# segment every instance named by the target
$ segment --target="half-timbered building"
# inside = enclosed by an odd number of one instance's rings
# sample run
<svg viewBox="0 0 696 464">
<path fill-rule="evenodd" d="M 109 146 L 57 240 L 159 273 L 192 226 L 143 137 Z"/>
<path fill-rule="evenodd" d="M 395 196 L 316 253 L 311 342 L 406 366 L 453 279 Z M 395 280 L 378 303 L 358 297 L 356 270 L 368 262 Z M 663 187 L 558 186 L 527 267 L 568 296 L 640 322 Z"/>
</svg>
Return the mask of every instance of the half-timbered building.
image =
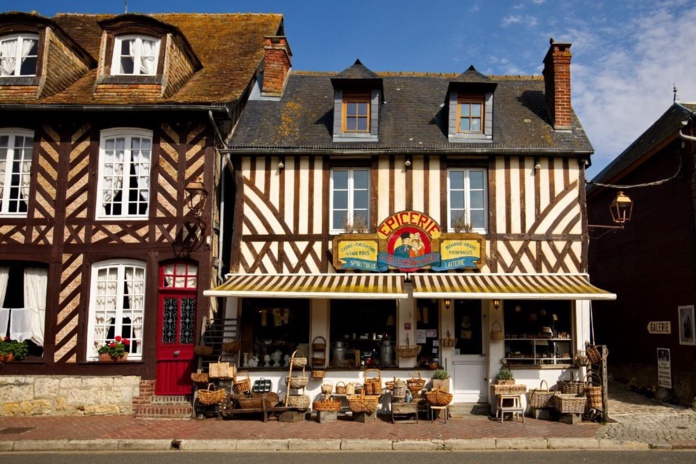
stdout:
<svg viewBox="0 0 696 464">
<path fill-rule="evenodd" d="M 490 400 L 489 387 L 504 360 L 511 365 L 518 381 L 536 387 L 542 379 L 553 385 L 558 378 L 579 375 L 571 360 L 589 338 L 590 300 L 615 298 L 611 294 L 591 285 L 587 273 L 587 241 L 585 207 L 585 169 L 593 150 L 570 104 L 570 44 L 550 41 L 543 76 L 485 76 L 472 67 L 460 74 L 375 73 L 359 61 L 338 74 L 289 71 L 269 84 L 261 75 L 225 152 L 236 186 L 230 274 L 225 283 L 203 293 L 224 299 L 226 317 L 240 321 L 241 368 L 284 388 L 289 356 L 296 350 L 309 358 L 309 369 L 324 370 L 325 382 L 363 383 L 367 369 L 378 368 L 383 379 L 427 377 L 437 365 L 450 371 L 455 402 L 485 402 Z M 306 387 L 312 396 L 320 391 L 321 380 Z"/>
<path fill-rule="evenodd" d="M 193 351 L 196 336 L 216 312 L 215 300 L 202 297 L 202 293 L 228 271 L 229 244 L 219 242 L 225 227 L 217 207 L 231 198 L 222 188 L 220 147 L 235 124 L 251 90 L 252 79 L 263 65 L 266 38 L 284 34 L 281 14 L 217 14 L 97 15 L 61 14 L 51 18 L 19 12 L 0 13 L 0 324 L 0 336 L 28 344 L 29 356 L 0 366 L 1 414 L 88 414 L 146 412 L 153 395 L 178 397 L 192 392 L 190 373 L 197 363 Z M 125 362 L 100 362 L 99 347 L 127 339 Z"/>
</svg>

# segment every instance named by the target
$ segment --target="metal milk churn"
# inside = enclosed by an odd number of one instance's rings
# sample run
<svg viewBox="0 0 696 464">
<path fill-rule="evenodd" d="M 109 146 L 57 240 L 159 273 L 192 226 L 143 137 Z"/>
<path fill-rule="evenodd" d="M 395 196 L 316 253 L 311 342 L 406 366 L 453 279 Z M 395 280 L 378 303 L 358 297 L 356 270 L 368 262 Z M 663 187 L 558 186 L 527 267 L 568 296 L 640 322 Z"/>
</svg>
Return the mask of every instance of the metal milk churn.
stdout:
<svg viewBox="0 0 696 464">
<path fill-rule="evenodd" d="M 346 349 L 344 343 L 341 341 L 336 341 L 334 345 L 333 352 L 333 363 L 334 367 L 345 367 L 345 353 Z"/>
<path fill-rule="evenodd" d="M 388 367 L 392 365 L 393 353 L 393 347 L 390 339 L 383 339 L 381 343 L 380 352 L 380 363 L 382 367 Z"/>
</svg>

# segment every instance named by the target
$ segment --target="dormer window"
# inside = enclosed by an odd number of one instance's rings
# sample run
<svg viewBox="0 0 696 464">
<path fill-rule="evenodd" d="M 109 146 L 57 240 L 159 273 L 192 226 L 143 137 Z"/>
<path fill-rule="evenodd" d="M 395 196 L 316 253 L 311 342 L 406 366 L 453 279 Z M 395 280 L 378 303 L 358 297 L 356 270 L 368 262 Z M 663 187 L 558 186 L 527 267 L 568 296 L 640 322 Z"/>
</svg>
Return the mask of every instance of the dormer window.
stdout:
<svg viewBox="0 0 696 464">
<path fill-rule="evenodd" d="M 343 99 L 343 131 L 353 133 L 370 133 L 370 93 L 358 94 L 345 93 Z"/>
<path fill-rule="evenodd" d="M 457 118 L 458 122 L 457 133 L 479 133 L 483 132 L 484 122 L 484 102 L 482 98 L 479 98 L 467 96 L 459 96 L 458 101 L 458 113 Z"/>
<path fill-rule="evenodd" d="M 37 34 L 14 34 L 0 37 L 0 77 L 15 77 L 36 76 L 37 64 L 39 38 Z"/>
<path fill-rule="evenodd" d="M 152 76 L 157 73 L 160 39 L 154 37 L 134 35 L 116 36 L 115 39 L 114 53 L 112 67 L 112 75 L 133 75 Z"/>
</svg>

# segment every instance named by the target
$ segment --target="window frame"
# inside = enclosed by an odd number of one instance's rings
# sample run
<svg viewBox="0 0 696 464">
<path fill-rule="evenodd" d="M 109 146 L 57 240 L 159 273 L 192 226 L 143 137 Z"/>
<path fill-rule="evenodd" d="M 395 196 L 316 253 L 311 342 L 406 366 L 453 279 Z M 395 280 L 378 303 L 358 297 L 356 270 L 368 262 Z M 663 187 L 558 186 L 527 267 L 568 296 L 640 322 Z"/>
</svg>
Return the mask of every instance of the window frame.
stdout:
<svg viewBox="0 0 696 464">
<path fill-rule="evenodd" d="M 368 231 L 370 227 L 371 209 L 371 194 L 372 188 L 371 169 L 368 167 L 359 167 L 332 167 L 330 171 L 329 200 L 329 226 L 331 234 L 344 233 L 348 231 L 339 224 L 334 224 L 334 215 L 335 211 L 334 200 L 335 187 L 334 182 L 334 173 L 339 171 L 348 172 L 348 187 L 345 189 L 348 193 L 348 203 L 346 209 L 346 217 L 353 223 L 355 212 L 355 191 L 367 191 L 367 204 L 366 208 L 359 208 L 358 211 L 366 210 L 367 222 L 366 227 Z M 366 171 L 368 183 L 367 189 L 360 189 L 356 190 L 354 184 L 355 171 Z"/>
<path fill-rule="evenodd" d="M 134 317 L 131 321 L 131 332 L 130 337 L 123 337 L 130 339 L 129 351 L 135 348 L 136 352 L 129 352 L 128 361 L 141 361 L 143 354 L 144 326 L 146 318 L 145 302 L 147 295 L 147 265 L 144 261 L 124 259 L 125 260 L 115 259 L 93 263 L 91 269 L 90 295 L 87 318 L 87 340 L 85 356 L 88 361 L 97 361 L 99 357 L 96 346 L 102 346 L 105 340 L 112 340 L 108 337 L 107 321 L 104 322 L 104 337 L 96 337 L 97 326 L 95 313 L 98 311 L 106 313 L 114 311 L 114 336 L 124 336 L 123 331 L 124 327 L 123 323 L 124 313 L 140 315 L 141 320 L 138 325 L 135 320 L 138 316 Z M 126 268 L 142 271 L 142 292 L 140 296 L 141 302 L 141 309 L 126 308 L 118 305 L 118 301 L 122 301 L 127 297 L 124 289 Z M 116 269 L 117 277 L 116 281 L 117 285 L 115 297 L 117 307 L 110 309 L 104 306 L 104 310 L 96 307 L 97 303 L 101 296 L 98 290 L 100 270 Z M 140 337 L 135 336 L 135 325 L 140 326 Z"/>
<path fill-rule="evenodd" d="M 100 220 L 120 220 L 124 219 L 139 220 L 148 220 L 152 198 L 152 173 L 154 146 L 154 131 L 138 128 L 113 128 L 100 131 L 100 138 L 98 164 L 98 174 L 95 219 Z M 129 185 L 134 180 L 138 188 L 135 192 L 148 194 L 146 202 L 135 202 L 135 206 L 145 203 L 145 212 L 132 214 L 127 211 L 132 204 L 131 200 L 121 198 L 119 204 L 122 212 L 118 214 L 106 213 L 106 203 L 110 201 L 104 201 L 107 181 L 105 180 L 107 159 L 106 145 L 109 140 L 119 139 L 124 137 L 124 157 L 123 161 L 124 167 L 123 172 L 128 172 Z M 139 164 L 132 160 L 132 143 L 134 138 L 147 139 L 150 143 L 149 156 L 147 166 L 147 175 L 130 174 L 132 165 Z M 147 177 L 147 188 L 141 189 L 137 183 L 138 177 Z M 119 174 L 112 174 L 113 178 Z M 125 181 L 126 176 L 122 174 Z"/>
<path fill-rule="evenodd" d="M 8 136 L 7 155 L 5 167 L 5 172 L 1 174 L 4 179 L 2 178 L 0 198 L 0 217 L 16 217 L 21 218 L 28 217 L 29 201 L 33 191 L 32 180 L 32 169 L 34 162 L 34 157 L 35 133 L 33 130 L 18 128 L 6 128 L 0 130 L 0 137 Z M 26 162 L 24 157 L 28 147 L 23 147 L 23 151 L 22 158 L 17 161 L 15 151 L 17 137 L 31 138 L 29 161 L 29 172 L 25 174 L 29 176 L 28 191 L 24 200 L 27 212 L 13 212 L 9 211 L 9 205 L 13 202 L 21 202 L 23 198 L 21 183 L 21 177 L 25 175 L 23 163 Z M 18 162 L 20 163 L 19 173 L 20 183 L 15 187 L 12 183 L 12 177 L 14 177 L 14 169 L 8 169 L 10 158 L 12 165 Z M 14 188 L 18 189 L 18 196 L 12 199 L 11 195 Z M 9 181 L 10 188 L 5 188 Z"/>
<path fill-rule="evenodd" d="M 371 94 L 368 92 L 349 92 L 343 94 L 342 101 L 342 132 L 346 134 L 371 134 Z M 356 107 L 356 115 L 350 117 L 355 119 L 356 122 L 356 129 L 353 130 L 348 129 L 348 122 L 349 118 L 348 113 L 348 106 L 355 103 Z M 363 118 L 366 120 L 366 128 L 362 130 L 357 129 L 359 125 L 358 121 Z M 357 109 L 362 102 L 366 105 L 366 110 L 365 114 L 358 113 Z"/>
<path fill-rule="evenodd" d="M 470 174 L 473 172 L 481 172 L 483 179 L 483 185 L 482 189 L 483 205 L 481 208 L 475 208 L 475 210 L 482 210 L 484 221 L 483 227 L 472 227 L 471 232 L 475 233 L 486 234 L 488 230 L 488 213 L 489 209 L 488 200 L 488 169 L 480 167 L 456 167 L 447 169 L 447 228 L 448 232 L 455 232 L 454 221 L 458 214 L 455 214 L 452 205 L 452 191 L 460 191 L 464 192 L 464 218 L 467 224 L 471 224 L 471 191 L 479 191 L 479 189 L 472 190 L 470 186 Z M 464 172 L 464 189 L 452 190 L 452 172 Z"/>
<path fill-rule="evenodd" d="M 462 134 L 485 134 L 485 98 L 471 95 L 459 95 L 457 101 L 456 132 Z M 471 121 L 477 119 L 479 120 L 479 130 L 463 130 L 461 126 L 462 118 L 462 105 L 469 105 L 469 116 L 465 117 L 469 120 L 469 127 L 471 127 Z M 471 109 L 472 105 L 480 105 L 480 115 L 476 117 L 471 116 Z"/>
<path fill-rule="evenodd" d="M 4 75 L 0 74 L 0 79 L 23 78 L 32 78 L 38 76 L 39 64 L 40 45 L 41 41 L 40 34 L 35 32 L 19 32 L 17 33 L 0 35 L 0 48 L 3 42 L 16 39 L 18 41 L 14 59 L 17 60 L 13 73 L 8 75 Z M 34 58 L 36 62 L 33 74 L 22 74 L 21 71 L 23 60 L 21 62 L 21 43 L 25 40 L 36 40 L 36 55 L 27 55 L 24 59 L 25 60 L 30 57 Z"/>
<path fill-rule="evenodd" d="M 144 77 L 149 77 L 156 76 L 159 70 L 160 60 L 161 37 L 144 34 L 133 33 L 114 35 L 110 73 L 111 76 Z M 141 61 L 143 48 L 143 39 L 155 42 L 155 48 L 153 53 L 154 63 L 154 71 L 151 73 L 144 73 L 140 72 L 140 66 L 136 65 Z M 133 60 L 133 72 L 129 73 L 121 72 L 121 59 L 125 56 L 132 56 Z M 131 55 L 123 55 L 121 52 L 122 43 L 129 40 L 135 40 L 134 50 Z"/>
</svg>

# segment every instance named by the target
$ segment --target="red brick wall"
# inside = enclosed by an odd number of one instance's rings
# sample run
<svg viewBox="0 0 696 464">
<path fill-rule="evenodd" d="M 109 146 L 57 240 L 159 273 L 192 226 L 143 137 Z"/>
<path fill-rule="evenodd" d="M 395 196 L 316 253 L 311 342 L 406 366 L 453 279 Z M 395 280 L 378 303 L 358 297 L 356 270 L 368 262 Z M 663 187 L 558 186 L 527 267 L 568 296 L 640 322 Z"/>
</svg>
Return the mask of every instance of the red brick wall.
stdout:
<svg viewBox="0 0 696 464">
<path fill-rule="evenodd" d="M 570 66 L 572 55 L 570 51 L 570 44 L 552 42 L 549 50 L 544 60 L 545 66 L 543 73 L 545 80 L 545 89 L 547 106 L 554 129 L 571 129 L 571 118 L 572 120 Z"/>
</svg>

